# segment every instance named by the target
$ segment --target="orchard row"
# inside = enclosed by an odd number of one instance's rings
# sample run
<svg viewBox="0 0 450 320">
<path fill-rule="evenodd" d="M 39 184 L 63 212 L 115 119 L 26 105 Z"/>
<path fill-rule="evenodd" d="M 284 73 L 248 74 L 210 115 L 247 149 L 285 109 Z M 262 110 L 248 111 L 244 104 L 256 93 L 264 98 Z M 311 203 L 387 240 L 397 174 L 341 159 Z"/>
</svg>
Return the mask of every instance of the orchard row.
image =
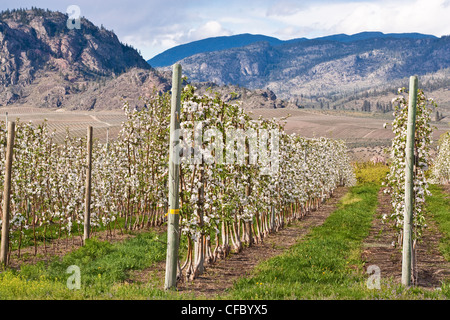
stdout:
<svg viewBox="0 0 450 320">
<path fill-rule="evenodd" d="M 259 119 L 255 121 L 239 106 L 225 103 L 217 96 L 197 96 L 194 87 L 187 85 L 182 94 L 180 166 L 180 236 L 186 237 L 188 249 L 186 263 L 181 267 L 189 278 L 194 278 L 203 271 L 204 265 L 226 256 L 231 250 L 240 251 L 244 245 L 260 241 L 269 233 L 283 227 L 289 221 L 300 218 L 315 208 L 340 185 L 353 185 L 355 180 L 344 142 L 325 138 L 307 139 L 294 134 L 285 134 L 283 119 Z M 166 220 L 168 203 L 168 181 L 170 94 L 163 94 L 147 99 L 143 110 L 131 110 L 126 103 L 123 109 L 127 117 L 117 138 L 105 144 L 94 143 L 92 157 L 91 226 L 94 231 L 105 230 L 110 234 L 120 229 L 135 230 L 163 224 Z M 83 232 L 87 147 L 85 138 L 72 138 L 68 132 L 63 142 L 55 143 L 55 132 L 50 132 L 46 124 L 36 125 L 17 121 L 12 174 L 10 237 L 10 248 L 19 248 L 25 243 L 33 243 L 36 247 L 41 239 L 81 237 Z M 0 156 L 5 160 L 6 140 L 6 125 L 2 123 L 0 133 Z M 228 142 L 226 132 L 254 132 L 254 138 L 248 135 Z M 2 191 L 3 187 L 4 164 L 3 159 L 0 164 Z M 231 154 L 236 161 L 216 161 Z M 192 161 L 191 155 L 200 155 L 199 161 Z M 195 135 L 204 137 L 196 144 Z M 256 156 L 250 151 L 258 149 Z"/>
</svg>

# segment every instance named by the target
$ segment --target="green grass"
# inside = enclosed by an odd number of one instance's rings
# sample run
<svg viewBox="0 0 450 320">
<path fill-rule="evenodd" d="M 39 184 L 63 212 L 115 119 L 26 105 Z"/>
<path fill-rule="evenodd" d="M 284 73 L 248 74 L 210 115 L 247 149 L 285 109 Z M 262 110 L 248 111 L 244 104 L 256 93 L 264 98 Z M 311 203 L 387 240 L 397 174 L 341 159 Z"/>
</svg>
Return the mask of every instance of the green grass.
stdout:
<svg viewBox="0 0 450 320">
<path fill-rule="evenodd" d="M 363 268 L 364 263 L 361 259 L 362 243 L 369 233 L 371 222 L 375 215 L 375 211 L 378 204 L 377 196 L 380 186 L 372 183 L 367 183 L 353 188 L 348 193 L 341 201 L 337 210 L 327 219 L 323 225 L 313 229 L 304 241 L 297 243 L 286 252 L 259 265 L 251 277 L 242 279 L 236 283 L 229 295 L 231 299 L 262 299 L 266 300 L 305 299 L 446 299 L 450 297 L 450 285 L 444 284 L 441 291 L 432 291 L 415 288 L 406 289 L 393 283 L 391 279 L 381 279 L 381 289 L 369 289 L 367 285 L 369 275 L 364 273 Z"/>
<path fill-rule="evenodd" d="M 450 195 L 444 192 L 441 186 L 437 185 L 430 185 L 431 196 L 426 197 L 426 209 L 429 214 L 427 218 L 435 221 L 438 229 L 442 236 L 439 245 L 439 249 L 444 258 L 448 261 L 450 261 Z M 442 283 L 442 292 L 447 298 L 450 298 L 450 279 L 448 279 Z"/>
<path fill-rule="evenodd" d="M 314 228 L 305 240 L 293 246 L 284 254 L 269 260 L 258 267 L 254 276 L 248 279 L 243 279 L 236 284 L 230 297 L 237 299 L 293 299 L 340 298 L 349 296 L 355 284 L 361 282 L 361 276 L 348 266 L 352 266 L 360 271 L 363 263 L 359 260 L 360 242 L 367 236 L 377 204 L 377 193 L 379 189 L 375 184 L 353 188 L 340 204 L 338 209 L 328 218 L 322 226 Z"/>
<path fill-rule="evenodd" d="M 440 186 L 434 185 L 430 185 L 430 190 L 433 195 L 426 198 L 426 208 L 429 213 L 431 218 L 435 220 L 438 228 L 442 236 L 440 243 L 440 250 L 442 254 L 447 261 L 450 261 L 450 195 L 445 193 Z"/>
<path fill-rule="evenodd" d="M 113 298 L 124 295 L 124 289 L 130 286 L 123 280 L 129 279 L 131 270 L 141 270 L 149 267 L 156 262 L 164 260 L 166 252 L 166 234 L 161 235 L 152 232 L 139 234 L 135 238 L 113 244 L 95 239 L 88 240 L 85 246 L 61 258 L 57 257 L 51 262 L 40 262 L 34 265 L 22 265 L 19 271 L 7 270 L 0 274 L 0 298 L 5 299 L 82 299 Z M 67 285 L 67 279 L 72 275 L 66 273 L 67 268 L 72 265 L 80 267 L 81 281 L 81 290 L 68 290 Z M 147 289 L 147 294 L 151 293 Z M 155 295 L 156 291 L 151 294 Z"/>
</svg>

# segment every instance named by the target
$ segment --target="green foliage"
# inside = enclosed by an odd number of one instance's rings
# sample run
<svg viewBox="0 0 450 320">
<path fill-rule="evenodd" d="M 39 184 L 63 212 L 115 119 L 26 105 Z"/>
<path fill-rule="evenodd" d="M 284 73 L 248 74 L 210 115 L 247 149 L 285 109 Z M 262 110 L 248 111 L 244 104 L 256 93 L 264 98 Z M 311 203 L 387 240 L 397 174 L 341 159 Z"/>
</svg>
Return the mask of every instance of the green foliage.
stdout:
<svg viewBox="0 0 450 320">
<path fill-rule="evenodd" d="M 60 282 L 41 276 L 36 279 L 31 279 L 20 274 L 18 275 L 11 271 L 8 271 L 0 273 L 0 299 L 5 300 L 32 300 L 36 299 L 41 300 L 52 300 L 56 298 L 64 300 L 69 299 L 81 299 L 82 295 L 80 291 L 71 291 L 67 289 L 66 285 Z"/>
<path fill-rule="evenodd" d="M 322 226 L 314 228 L 306 238 L 292 247 L 284 254 L 273 258 L 259 265 L 250 278 L 242 279 L 237 283 L 229 295 L 219 298 L 245 299 L 448 299 L 450 295 L 450 282 L 443 283 L 440 291 L 423 290 L 418 288 L 405 289 L 382 277 L 381 290 L 369 290 L 366 285 L 368 275 L 363 273 L 364 261 L 361 260 L 362 242 L 368 235 L 378 202 L 377 197 L 379 186 L 372 183 L 353 187 Z M 35 265 L 23 265 L 19 271 L 9 270 L 0 273 L 0 299 L 194 299 L 194 296 L 165 291 L 150 283 L 159 281 L 152 278 L 148 284 L 138 282 L 131 284 L 123 280 L 130 279 L 130 270 L 142 270 L 165 258 L 166 236 L 153 233 L 143 233 L 129 240 L 113 244 L 95 239 L 88 240 L 85 246 L 60 259 L 56 258 L 48 263 L 41 262 Z M 427 207 L 437 222 L 443 237 L 440 248 L 446 258 L 450 258 L 449 238 L 450 234 L 450 199 L 438 186 L 431 185 L 433 196 L 427 199 Z M 65 272 L 68 266 L 74 264 L 81 268 L 82 290 L 70 290 L 65 286 L 68 276 Z"/>
<path fill-rule="evenodd" d="M 431 214 L 432 218 L 436 221 L 438 229 L 442 236 L 441 241 L 440 239 L 439 249 L 441 253 L 447 261 L 450 261 L 450 194 L 449 194 L 442 190 L 442 187 L 435 185 L 430 185 L 430 191 L 432 192 L 432 196 L 428 196 L 426 200 L 427 202 L 427 211 Z M 443 294 L 449 299 L 450 297 L 450 280 L 447 280 L 442 283 L 441 289 Z"/>
</svg>

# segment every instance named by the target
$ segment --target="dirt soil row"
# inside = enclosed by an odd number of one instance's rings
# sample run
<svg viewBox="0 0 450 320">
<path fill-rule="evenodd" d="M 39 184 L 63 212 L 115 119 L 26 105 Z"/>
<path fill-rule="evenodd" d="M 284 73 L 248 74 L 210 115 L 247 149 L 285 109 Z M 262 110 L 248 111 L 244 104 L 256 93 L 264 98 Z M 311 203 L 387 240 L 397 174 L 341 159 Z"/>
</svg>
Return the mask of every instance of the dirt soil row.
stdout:
<svg viewBox="0 0 450 320">
<path fill-rule="evenodd" d="M 384 193 L 382 188 L 378 195 L 379 204 L 376 216 L 373 221 L 370 233 L 364 244 L 363 259 L 366 263 L 365 266 L 375 265 L 380 268 L 382 278 L 390 278 L 396 283 L 401 283 L 402 255 L 398 244 L 394 246 L 397 242 L 397 237 L 395 231 L 387 224 L 383 223 L 381 217 L 385 214 L 389 215 L 391 209 L 390 196 Z M 450 278 L 450 262 L 446 261 L 439 251 L 439 244 L 442 237 L 433 219 L 429 218 L 427 222 L 428 227 L 424 230 L 423 240 L 417 244 L 417 281 L 416 286 L 431 289 L 440 287 L 443 280 Z M 450 194 L 450 184 L 444 187 L 448 194 Z"/>
<path fill-rule="evenodd" d="M 206 272 L 192 282 L 182 282 L 177 285 L 177 289 L 181 292 L 198 296 L 203 296 L 212 297 L 225 294 L 239 278 L 249 276 L 254 267 L 261 262 L 277 255 L 281 254 L 287 249 L 302 239 L 314 227 L 321 225 L 336 208 L 339 201 L 349 190 L 345 187 L 341 187 L 336 190 L 333 196 L 329 199 L 317 210 L 307 215 L 301 220 L 293 222 L 291 225 L 270 235 L 264 239 L 262 243 L 256 244 L 246 248 L 238 254 L 232 254 L 224 260 L 221 260 L 212 265 L 206 267 Z M 157 266 L 134 273 L 134 281 L 138 280 L 147 284 L 152 279 L 160 279 L 152 285 L 159 287 L 163 287 L 164 283 L 165 267 L 165 262 L 161 262 Z"/>
</svg>

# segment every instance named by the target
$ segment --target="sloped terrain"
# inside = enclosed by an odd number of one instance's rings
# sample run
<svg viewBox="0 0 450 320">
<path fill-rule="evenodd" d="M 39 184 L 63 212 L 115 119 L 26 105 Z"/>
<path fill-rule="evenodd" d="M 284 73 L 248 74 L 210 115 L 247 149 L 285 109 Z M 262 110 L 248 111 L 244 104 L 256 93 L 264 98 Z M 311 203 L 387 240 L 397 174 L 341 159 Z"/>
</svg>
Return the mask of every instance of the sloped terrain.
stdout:
<svg viewBox="0 0 450 320">
<path fill-rule="evenodd" d="M 320 103 L 320 99 L 333 105 L 340 99 L 375 89 L 379 91 L 395 89 L 405 85 L 405 79 L 414 74 L 420 75 L 421 85 L 431 86 L 435 90 L 448 87 L 448 76 L 450 65 L 450 37 L 446 36 L 441 38 L 412 36 L 411 35 L 381 36 L 375 34 L 371 37 L 349 38 L 342 39 L 334 37 L 304 41 L 293 41 L 275 45 L 268 42 L 258 42 L 242 47 L 200 53 L 186 57 L 180 61 L 188 78 L 194 82 L 213 82 L 220 85 L 233 84 L 253 89 L 270 89 L 281 99 L 290 100 L 298 106 L 304 106 L 309 102 Z M 448 93 L 442 101 L 447 104 L 450 99 Z"/>
</svg>

